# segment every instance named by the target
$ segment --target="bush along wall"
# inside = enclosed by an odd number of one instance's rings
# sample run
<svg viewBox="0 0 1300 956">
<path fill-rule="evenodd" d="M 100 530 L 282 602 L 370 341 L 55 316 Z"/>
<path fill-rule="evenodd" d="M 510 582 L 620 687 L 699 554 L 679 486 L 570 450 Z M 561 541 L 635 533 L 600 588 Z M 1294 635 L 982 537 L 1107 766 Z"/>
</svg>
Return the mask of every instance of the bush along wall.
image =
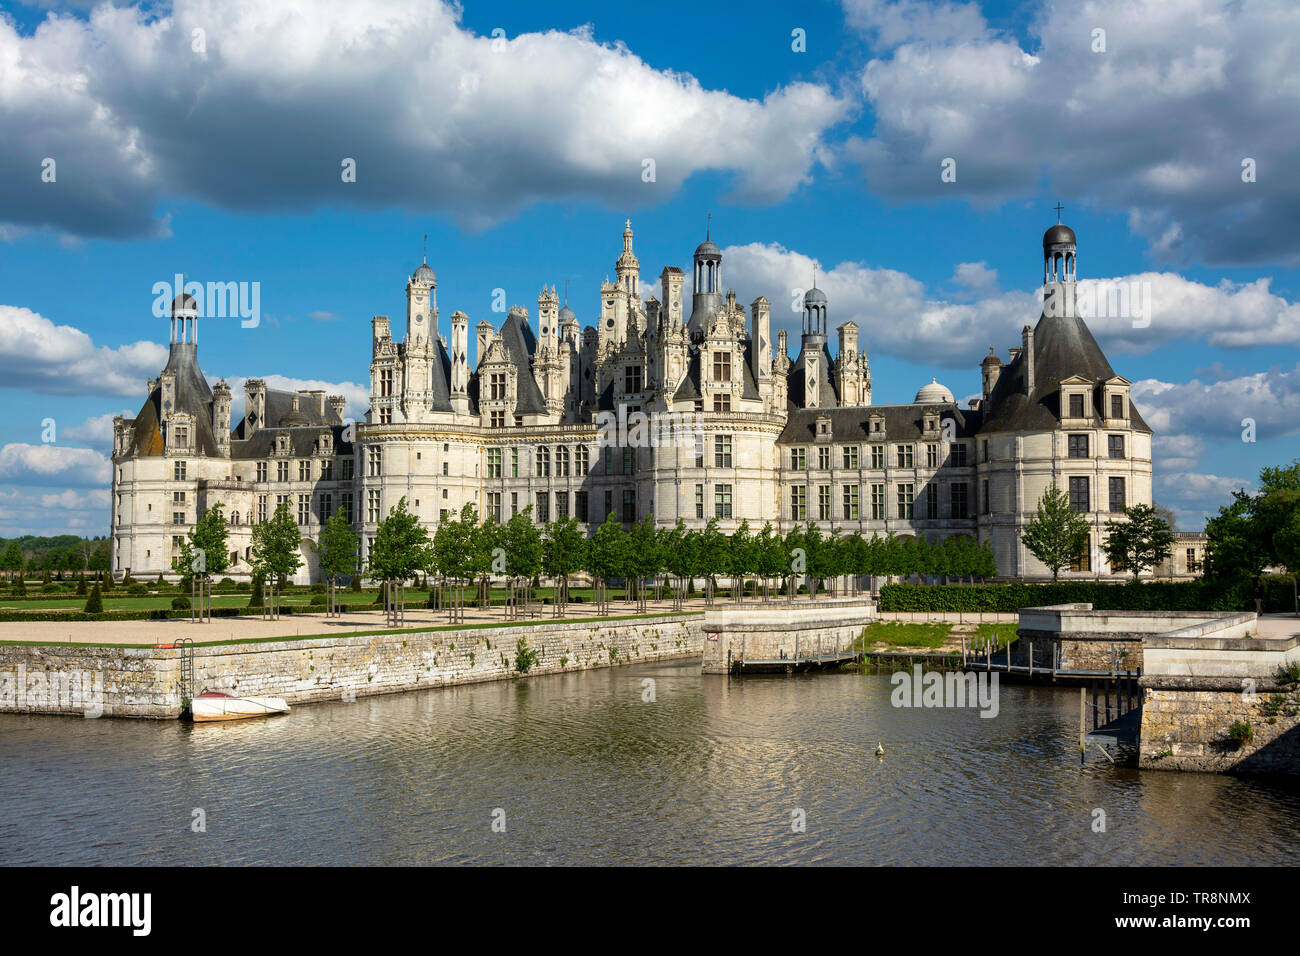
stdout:
<svg viewBox="0 0 1300 956">
<path fill-rule="evenodd" d="M 1249 582 L 1223 582 L 1205 579 L 1182 582 L 1148 582 L 1134 583 L 1066 582 L 1038 584 L 1013 583 L 982 585 L 885 585 L 880 590 L 878 609 L 887 612 L 970 611 L 1013 613 L 1024 607 L 1090 602 L 1096 610 L 1133 610 L 1230 611 L 1254 610 L 1253 588 Z M 1286 605 L 1275 610 L 1285 610 L 1292 607 L 1288 581 Z M 1269 588 L 1271 594 L 1281 596 L 1282 588 Z"/>
</svg>

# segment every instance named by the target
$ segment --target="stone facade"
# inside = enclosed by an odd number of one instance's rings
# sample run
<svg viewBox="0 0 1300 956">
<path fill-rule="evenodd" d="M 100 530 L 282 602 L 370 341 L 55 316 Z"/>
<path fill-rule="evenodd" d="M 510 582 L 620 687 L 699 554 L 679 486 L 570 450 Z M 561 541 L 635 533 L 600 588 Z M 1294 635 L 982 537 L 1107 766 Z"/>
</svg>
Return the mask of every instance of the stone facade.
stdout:
<svg viewBox="0 0 1300 956">
<path fill-rule="evenodd" d="M 504 520 L 529 507 L 538 522 L 572 514 L 589 530 L 614 512 L 626 525 L 651 514 L 659 524 L 700 527 L 715 517 L 726 534 L 746 519 L 755 531 L 769 520 L 781 533 L 811 521 L 828 531 L 921 536 L 933 541 L 960 535 L 991 543 L 1002 575 L 1042 579 L 1048 573 L 1024 548 L 1019 534 L 1050 483 L 1065 491 L 1093 529 L 1089 545 L 1064 577 L 1111 577 L 1100 551 L 1105 522 L 1124 506 L 1151 502 L 1151 430 L 1129 399 L 1129 381 L 1114 373 L 1075 307 L 1074 234 L 1064 225 L 1050 228 L 1043 242 L 1045 311 L 1003 362 L 992 348 L 980 364 L 981 393 L 964 408 L 936 381 L 922 386 L 910 403 L 877 404 L 861 330 L 853 321 L 840 325 L 834 355 L 827 340 L 833 302 L 815 285 L 804 294 L 801 348 L 791 361 L 784 329 L 773 335 L 771 302 L 762 295 L 745 308 L 722 284 L 722 252 L 707 238 L 695 251 L 691 291 L 680 267 L 663 268 L 657 295 L 643 296 L 629 222 L 613 280 L 600 285 L 600 309 L 586 328 L 552 286 L 540 291 L 535 321 L 525 306 L 511 306 L 503 323 L 477 322 L 475 366 L 469 361 L 470 316 L 457 310 L 442 337 L 435 271 L 422 263 L 406 281 L 404 321 L 376 315 L 371 322 L 370 404 L 361 423 L 344 422 L 342 398 L 318 392 L 282 392 L 250 379 L 245 388 L 245 416 L 231 428 L 231 391 L 222 381 L 210 388 L 197 363 L 197 317 L 191 299 L 177 297 L 168 366 L 149 387 L 139 416 L 115 421 L 112 501 L 113 571 L 140 576 L 171 572 L 179 541 L 206 507 L 221 501 L 231 524 L 232 577 L 247 576 L 251 526 L 288 501 L 304 532 L 302 582 L 315 578 L 313 541 L 325 517 L 341 506 L 368 548 L 378 523 L 400 499 L 430 528 L 467 504 Z M 679 426 L 663 441 L 664 422 Z"/>
<path fill-rule="evenodd" d="M 800 659 L 849 651 L 866 626 L 876 620 L 875 605 L 858 598 L 837 599 L 823 598 L 803 606 L 797 601 L 788 604 L 739 606 L 725 605 L 710 609 L 705 613 L 702 673 L 729 674 L 733 663 L 742 660 Z"/>
<path fill-rule="evenodd" d="M 1279 687 L 1270 680 L 1257 685 L 1253 698 L 1244 695 L 1239 684 L 1231 689 L 1147 688 L 1143 704 L 1139 766 L 1145 769 L 1188 770 L 1206 772 L 1269 773 L 1300 774 L 1300 690 Z M 1228 729 L 1237 721 L 1249 722 L 1254 739 L 1239 745 L 1231 736 Z"/>
<path fill-rule="evenodd" d="M 528 675 L 565 672 L 606 666 L 700 656 L 704 625 L 700 614 L 669 614 L 628 620 L 582 621 L 202 646 L 195 649 L 195 687 L 241 695 L 283 696 L 290 704 L 340 699 L 516 677 L 516 645 L 521 637 L 538 656 Z M 56 646 L 0 646 L 0 712 L 83 714 L 85 706 L 18 691 L 14 685 L 20 672 L 28 681 L 76 671 L 99 675 L 103 716 L 174 718 L 181 714 L 180 649 Z"/>
</svg>

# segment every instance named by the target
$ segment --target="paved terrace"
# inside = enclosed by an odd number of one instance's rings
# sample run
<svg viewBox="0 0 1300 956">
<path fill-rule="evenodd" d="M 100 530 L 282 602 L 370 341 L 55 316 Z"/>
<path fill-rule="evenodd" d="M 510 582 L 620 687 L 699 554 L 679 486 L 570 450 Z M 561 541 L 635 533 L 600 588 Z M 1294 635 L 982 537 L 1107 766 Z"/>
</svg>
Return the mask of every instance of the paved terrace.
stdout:
<svg viewBox="0 0 1300 956">
<path fill-rule="evenodd" d="M 322 613 L 286 615 L 275 621 L 263 621 L 260 616 L 213 618 L 211 622 L 194 623 L 187 619 L 115 621 L 33 622 L 0 622 L 0 643 L 21 642 L 142 645 L 147 646 L 172 642 L 181 638 L 192 638 L 196 644 L 290 636 L 345 634 L 358 631 L 388 630 L 382 608 L 347 612 L 340 617 L 328 618 Z M 448 611 L 407 607 L 404 630 L 427 630 L 432 627 L 460 627 L 477 624 L 519 624 L 520 620 L 506 621 L 501 605 L 486 609 L 465 606 L 463 624 L 449 624 Z M 649 601 L 645 612 L 640 611 L 636 603 L 612 600 L 608 617 L 617 618 L 646 613 L 661 614 L 676 613 L 671 601 Z M 593 603 L 571 603 L 563 620 L 598 618 Z M 556 621 L 553 606 L 534 604 L 535 615 L 521 621 L 541 623 Z M 702 600 L 685 601 L 682 611 L 703 613 L 706 608 Z"/>
</svg>

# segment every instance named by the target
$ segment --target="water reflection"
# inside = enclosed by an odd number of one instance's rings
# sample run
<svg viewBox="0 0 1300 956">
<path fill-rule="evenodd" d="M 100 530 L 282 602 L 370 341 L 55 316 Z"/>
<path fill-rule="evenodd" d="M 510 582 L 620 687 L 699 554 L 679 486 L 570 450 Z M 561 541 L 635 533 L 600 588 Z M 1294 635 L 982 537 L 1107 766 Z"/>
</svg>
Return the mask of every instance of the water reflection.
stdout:
<svg viewBox="0 0 1300 956">
<path fill-rule="evenodd" d="M 1121 769 L 1093 759 L 1081 770 L 1077 750 L 1077 698 L 1065 691 L 1003 686 L 999 717 L 984 720 L 977 710 L 891 708 L 888 677 L 845 674 L 739 679 L 701 678 L 696 664 L 658 664 L 297 707 L 289 717 L 206 725 L 0 715 L 0 753 L 7 789 L 0 815 L 0 863 L 243 864 L 604 863 L 1273 864 L 1300 862 L 1300 788 L 1288 784 Z M 1093 808 L 1107 811 L 1107 833 L 1091 831 Z M 194 808 L 206 812 L 206 833 L 189 829 Z M 791 813 L 806 812 L 807 833 L 791 832 Z M 495 808 L 505 811 L 506 833 L 490 828 Z M 654 703 L 641 699 L 645 678 L 656 681 Z"/>
</svg>

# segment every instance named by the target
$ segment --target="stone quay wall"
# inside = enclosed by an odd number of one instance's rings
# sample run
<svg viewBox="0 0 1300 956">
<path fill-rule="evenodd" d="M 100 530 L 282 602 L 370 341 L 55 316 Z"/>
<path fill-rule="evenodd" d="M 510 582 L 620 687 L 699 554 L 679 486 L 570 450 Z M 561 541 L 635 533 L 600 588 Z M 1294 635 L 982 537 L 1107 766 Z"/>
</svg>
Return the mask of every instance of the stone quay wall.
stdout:
<svg viewBox="0 0 1300 956">
<path fill-rule="evenodd" d="M 777 604 L 724 604 L 707 610 L 703 621 L 704 641 L 702 673 L 728 674 L 734 662 L 741 660 L 803 659 L 838 652 L 850 651 L 865 627 L 876 620 L 875 604 L 858 597 Z"/>
<path fill-rule="evenodd" d="M 195 688 L 200 691 L 218 691 L 244 696 L 281 696 L 290 704 L 342 699 L 517 677 L 516 658 L 520 638 L 537 657 L 527 676 L 699 656 L 703 646 L 703 615 L 675 613 L 632 619 L 556 622 L 200 646 L 194 649 Z M 174 719 L 182 713 L 181 649 L 172 648 L 0 645 L 0 712 L 67 714 Z M 50 693 L 72 687 L 72 693 Z"/>
<path fill-rule="evenodd" d="M 1141 681 L 1144 691 L 1139 760 L 1141 768 L 1217 772 L 1300 774 L 1300 687 L 1278 681 L 1280 668 L 1300 661 L 1300 636 L 1273 638 L 1221 636 L 1235 631 L 1236 627 L 1191 634 L 1187 628 L 1147 637 L 1148 668 Z M 1235 740 L 1229 729 L 1236 723 L 1250 726 L 1250 740 Z"/>
</svg>

